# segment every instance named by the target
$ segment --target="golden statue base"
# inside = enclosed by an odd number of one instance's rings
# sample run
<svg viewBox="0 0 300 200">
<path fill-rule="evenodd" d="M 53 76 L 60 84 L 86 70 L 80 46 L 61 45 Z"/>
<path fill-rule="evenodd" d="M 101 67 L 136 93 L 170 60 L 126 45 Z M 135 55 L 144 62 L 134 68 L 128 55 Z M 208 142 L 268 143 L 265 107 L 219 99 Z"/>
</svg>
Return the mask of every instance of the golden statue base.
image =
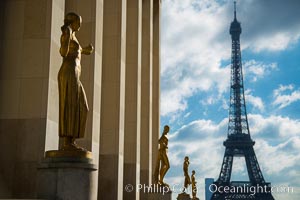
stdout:
<svg viewBox="0 0 300 200">
<path fill-rule="evenodd" d="M 184 192 L 179 194 L 178 193 L 177 200 L 192 200 L 192 199 L 189 194 L 188 194 Z"/>
<path fill-rule="evenodd" d="M 80 158 L 87 159 L 92 159 L 92 153 L 83 148 L 76 144 L 75 139 L 76 138 L 68 137 L 62 137 L 63 141 L 63 143 L 62 147 L 58 150 L 54 150 L 46 151 L 45 154 L 45 158 L 57 158 L 59 159 L 64 158 L 68 158 L 75 159 L 77 158 L 82 159 Z"/>
<path fill-rule="evenodd" d="M 167 184 L 163 185 L 159 184 L 155 183 L 157 184 L 152 184 L 151 189 L 151 191 L 147 193 L 148 200 L 171 200 L 172 198 L 172 193 L 171 189 Z"/>
<path fill-rule="evenodd" d="M 92 159 L 92 153 L 90 151 L 82 150 L 50 150 L 45 152 L 45 158 L 83 158 Z"/>
</svg>

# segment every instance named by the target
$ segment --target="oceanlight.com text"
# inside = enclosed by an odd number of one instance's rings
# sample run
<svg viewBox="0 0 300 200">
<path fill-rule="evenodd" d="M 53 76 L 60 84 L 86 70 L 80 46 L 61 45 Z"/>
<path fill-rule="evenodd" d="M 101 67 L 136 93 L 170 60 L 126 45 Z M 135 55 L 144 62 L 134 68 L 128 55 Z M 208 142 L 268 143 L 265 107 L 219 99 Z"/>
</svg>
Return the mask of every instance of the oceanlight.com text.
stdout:
<svg viewBox="0 0 300 200">
<path fill-rule="evenodd" d="M 293 193 L 293 187 L 287 186 L 276 186 L 268 187 L 267 185 L 261 186 L 258 184 L 255 186 L 250 186 L 246 184 L 241 185 L 237 186 L 219 186 L 215 184 L 211 184 L 209 187 L 209 191 L 213 193 L 217 193 L 215 192 L 222 194 L 222 193 L 229 194 L 236 194 L 240 193 L 252 195 L 252 196 L 256 194 L 271 193 Z"/>
</svg>

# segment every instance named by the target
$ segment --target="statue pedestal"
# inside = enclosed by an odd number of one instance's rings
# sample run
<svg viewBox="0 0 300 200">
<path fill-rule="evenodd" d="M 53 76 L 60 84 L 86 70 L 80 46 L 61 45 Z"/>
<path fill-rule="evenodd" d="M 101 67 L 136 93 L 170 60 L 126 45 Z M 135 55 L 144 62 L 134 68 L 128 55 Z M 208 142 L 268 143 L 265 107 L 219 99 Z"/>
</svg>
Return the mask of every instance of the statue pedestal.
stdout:
<svg viewBox="0 0 300 200">
<path fill-rule="evenodd" d="M 185 193 L 181 193 L 177 196 L 177 200 L 192 200 L 192 199 L 189 194 Z"/>
<path fill-rule="evenodd" d="M 154 184 L 153 187 L 153 191 L 148 193 L 147 198 L 148 196 L 147 200 L 171 200 L 172 198 L 172 192 L 169 187 L 157 185 L 158 184 Z"/>
<path fill-rule="evenodd" d="M 149 193 L 148 196 L 148 200 L 171 200 L 172 198 L 172 192 L 170 192 L 166 193 L 162 194 L 164 193 Z"/>
<path fill-rule="evenodd" d="M 57 158 L 45 158 L 42 162 L 38 167 L 37 190 L 37 197 L 41 199 L 54 200 L 60 199 L 69 200 L 92 200 L 97 199 L 96 177 L 93 175 L 97 169 L 95 165 L 92 163 L 92 159 L 87 158 L 65 157 L 61 157 Z"/>
</svg>

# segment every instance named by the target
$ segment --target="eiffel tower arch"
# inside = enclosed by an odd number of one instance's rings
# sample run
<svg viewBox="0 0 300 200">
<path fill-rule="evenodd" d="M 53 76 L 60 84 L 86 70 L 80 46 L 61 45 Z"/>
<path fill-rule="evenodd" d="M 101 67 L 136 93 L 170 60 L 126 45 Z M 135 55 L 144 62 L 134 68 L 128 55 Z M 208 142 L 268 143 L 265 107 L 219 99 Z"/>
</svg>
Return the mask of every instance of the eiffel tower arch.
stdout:
<svg viewBox="0 0 300 200">
<path fill-rule="evenodd" d="M 275 200 L 271 193 L 271 183 L 265 181 L 261 170 L 253 147 L 255 143 L 251 138 L 248 123 L 244 90 L 240 44 L 241 24 L 237 21 L 236 14 L 236 1 L 234 4 L 234 20 L 231 24 L 230 29 L 230 33 L 232 40 L 231 74 L 230 97 L 229 119 L 228 128 L 228 133 L 226 141 L 224 141 L 225 151 L 223 161 L 218 179 L 213 183 L 216 189 L 212 195 L 211 200 L 229 200 L 242 199 L 271 200 Z M 245 159 L 249 180 L 250 181 L 230 181 L 232 172 L 233 161 L 234 157 L 244 157 Z"/>
</svg>

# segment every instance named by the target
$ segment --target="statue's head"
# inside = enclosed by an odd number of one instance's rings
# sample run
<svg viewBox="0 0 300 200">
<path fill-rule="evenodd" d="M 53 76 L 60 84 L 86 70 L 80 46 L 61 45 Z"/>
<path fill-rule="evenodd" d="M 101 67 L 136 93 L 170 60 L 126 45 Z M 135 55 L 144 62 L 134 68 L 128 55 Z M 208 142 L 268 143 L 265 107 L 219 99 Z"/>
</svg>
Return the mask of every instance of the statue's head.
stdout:
<svg viewBox="0 0 300 200">
<path fill-rule="evenodd" d="M 69 12 L 71 13 L 66 14 L 64 21 L 64 25 L 66 26 L 70 26 L 73 31 L 78 31 L 80 29 L 82 20 L 81 16 L 80 16 L 77 14 L 73 12 Z"/>
<path fill-rule="evenodd" d="M 184 160 L 187 161 L 189 161 L 189 157 L 187 156 L 185 156 Z"/>
<path fill-rule="evenodd" d="M 195 174 L 195 170 L 192 170 L 192 174 L 194 175 Z"/>
<path fill-rule="evenodd" d="M 170 126 L 166 125 L 165 124 L 163 133 L 166 134 L 168 133 L 170 128 L 168 127 Z"/>
</svg>

